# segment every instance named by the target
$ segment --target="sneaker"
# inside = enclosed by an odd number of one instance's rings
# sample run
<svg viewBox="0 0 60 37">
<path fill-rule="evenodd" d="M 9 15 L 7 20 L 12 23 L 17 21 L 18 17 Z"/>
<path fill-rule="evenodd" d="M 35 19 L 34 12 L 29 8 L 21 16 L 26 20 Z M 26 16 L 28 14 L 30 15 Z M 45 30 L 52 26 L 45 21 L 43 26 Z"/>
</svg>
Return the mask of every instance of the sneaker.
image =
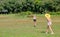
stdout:
<svg viewBox="0 0 60 37">
<path fill-rule="evenodd" d="M 53 32 L 50 34 L 55 34 Z"/>
<path fill-rule="evenodd" d="M 48 32 L 45 33 L 48 34 Z"/>
</svg>

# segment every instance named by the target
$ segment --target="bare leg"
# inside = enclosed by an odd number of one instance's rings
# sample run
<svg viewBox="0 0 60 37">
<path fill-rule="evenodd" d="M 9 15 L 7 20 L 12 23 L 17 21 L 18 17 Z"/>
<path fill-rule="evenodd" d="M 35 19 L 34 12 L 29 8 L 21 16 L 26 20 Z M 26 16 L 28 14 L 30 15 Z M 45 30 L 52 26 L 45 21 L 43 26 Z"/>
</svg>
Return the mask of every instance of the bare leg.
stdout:
<svg viewBox="0 0 60 37">
<path fill-rule="evenodd" d="M 50 25 L 49 24 L 49 28 L 51 32 L 51 34 L 55 34 L 54 33 Z"/>
<path fill-rule="evenodd" d="M 49 27 L 50 26 L 47 26 L 46 35 L 48 33 Z"/>
<path fill-rule="evenodd" d="M 34 23 L 34 27 L 36 27 L 36 20 Z"/>
</svg>

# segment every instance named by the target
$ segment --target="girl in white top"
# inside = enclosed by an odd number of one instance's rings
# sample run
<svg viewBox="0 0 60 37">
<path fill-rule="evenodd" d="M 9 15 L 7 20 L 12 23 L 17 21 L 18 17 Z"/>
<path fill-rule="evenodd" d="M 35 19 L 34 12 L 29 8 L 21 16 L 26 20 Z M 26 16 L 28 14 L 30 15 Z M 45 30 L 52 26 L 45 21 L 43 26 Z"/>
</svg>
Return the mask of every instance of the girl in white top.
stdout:
<svg viewBox="0 0 60 37">
<path fill-rule="evenodd" d="M 36 27 L 36 15 L 33 15 L 34 27 Z"/>
<path fill-rule="evenodd" d="M 45 16 L 47 20 L 48 23 L 46 33 L 47 35 L 49 29 L 51 32 L 51 34 L 55 34 L 54 33 L 52 29 L 51 26 L 52 22 L 51 24 L 51 18 L 50 14 L 46 13 Z"/>
</svg>

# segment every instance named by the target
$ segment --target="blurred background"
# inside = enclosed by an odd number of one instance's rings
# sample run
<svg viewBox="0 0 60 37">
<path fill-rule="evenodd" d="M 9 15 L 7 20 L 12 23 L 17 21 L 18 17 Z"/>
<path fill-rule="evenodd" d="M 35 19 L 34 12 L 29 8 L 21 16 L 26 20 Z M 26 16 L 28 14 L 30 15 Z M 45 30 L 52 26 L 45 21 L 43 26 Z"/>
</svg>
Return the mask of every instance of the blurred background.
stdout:
<svg viewBox="0 0 60 37">
<path fill-rule="evenodd" d="M 5 14 L 16 13 L 20 13 L 25 14 L 25 13 L 22 13 L 25 12 L 27 13 L 26 14 L 28 13 L 29 14 L 35 13 L 40 14 L 38 13 L 43 14 L 46 12 L 44 11 L 48 11 L 52 13 L 52 14 L 56 14 L 59 15 L 60 13 L 60 0 L 0 0 L 0 14 Z M 25 11 L 29 11 L 31 12 L 27 12 Z"/>
</svg>

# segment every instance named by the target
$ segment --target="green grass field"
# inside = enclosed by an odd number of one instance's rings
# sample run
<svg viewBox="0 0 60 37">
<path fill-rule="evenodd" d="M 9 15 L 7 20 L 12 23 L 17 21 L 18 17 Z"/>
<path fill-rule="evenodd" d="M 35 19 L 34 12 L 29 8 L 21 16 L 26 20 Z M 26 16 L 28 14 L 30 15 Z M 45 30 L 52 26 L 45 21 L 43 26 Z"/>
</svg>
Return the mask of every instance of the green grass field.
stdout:
<svg viewBox="0 0 60 37">
<path fill-rule="evenodd" d="M 52 20 L 53 24 L 52 22 L 52 27 L 54 31 L 54 34 L 52 36 L 49 32 L 49 34 L 45 34 L 46 27 L 47 25 L 46 20 L 44 16 L 37 16 L 37 26 L 35 27 L 33 27 L 33 22 L 32 18 L 28 17 L 23 17 L 15 15 L 11 14 L 13 15 L 0 15 L 0 37 L 60 37 L 60 16 L 55 16 L 57 15 L 53 16 L 52 15 Z"/>
</svg>

